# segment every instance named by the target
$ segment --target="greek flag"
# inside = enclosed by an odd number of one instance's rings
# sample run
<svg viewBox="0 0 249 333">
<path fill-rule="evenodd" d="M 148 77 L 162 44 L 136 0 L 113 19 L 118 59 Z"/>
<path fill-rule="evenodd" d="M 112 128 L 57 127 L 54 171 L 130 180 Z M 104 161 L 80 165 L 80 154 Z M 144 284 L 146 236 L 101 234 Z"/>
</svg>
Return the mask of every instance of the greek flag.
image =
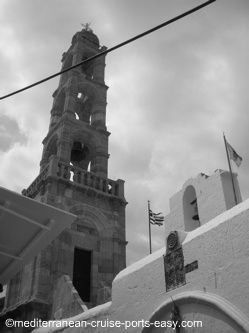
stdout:
<svg viewBox="0 0 249 333">
<path fill-rule="evenodd" d="M 242 157 L 240 157 L 230 144 L 226 141 L 228 153 L 230 160 L 233 160 L 238 167 L 240 166 L 242 161 Z"/>
<path fill-rule="evenodd" d="M 159 213 L 154 213 L 150 208 L 149 210 L 149 222 L 154 225 L 162 226 L 163 225 L 164 217 L 161 212 Z"/>
</svg>

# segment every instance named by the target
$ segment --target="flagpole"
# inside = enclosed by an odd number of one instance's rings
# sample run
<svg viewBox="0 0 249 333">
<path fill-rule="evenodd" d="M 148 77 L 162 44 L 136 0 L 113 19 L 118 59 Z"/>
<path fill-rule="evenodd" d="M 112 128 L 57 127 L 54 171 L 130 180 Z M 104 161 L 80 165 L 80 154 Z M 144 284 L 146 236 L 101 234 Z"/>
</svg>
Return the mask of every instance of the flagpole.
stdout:
<svg viewBox="0 0 249 333">
<path fill-rule="evenodd" d="M 151 230 L 150 215 L 150 202 L 148 199 L 148 214 L 149 230 L 149 252 L 151 255 L 152 251 L 151 236 Z"/>
<path fill-rule="evenodd" d="M 229 167 L 230 175 L 232 183 L 233 190 L 234 194 L 235 204 L 237 205 L 238 203 L 236 194 L 234 181 L 232 172 L 230 160 L 228 152 L 227 144 L 224 132 L 223 134 L 223 137 L 225 145 L 227 158 Z"/>
</svg>

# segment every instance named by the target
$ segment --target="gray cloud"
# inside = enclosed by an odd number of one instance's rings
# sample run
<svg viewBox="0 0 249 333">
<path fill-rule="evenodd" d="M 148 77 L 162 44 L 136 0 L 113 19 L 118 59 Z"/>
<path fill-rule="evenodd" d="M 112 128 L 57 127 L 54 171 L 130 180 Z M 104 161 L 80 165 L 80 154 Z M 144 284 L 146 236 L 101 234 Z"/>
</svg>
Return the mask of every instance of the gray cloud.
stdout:
<svg viewBox="0 0 249 333">
<path fill-rule="evenodd" d="M 1 116 L 0 114 L 0 152 L 7 152 L 16 143 L 24 144 L 27 142 L 27 138 L 25 134 L 20 130 L 18 123 L 15 119 L 12 119 L 7 116 L 2 114 Z"/>
<path fill-rule="evenodd" d="M 228 168 L 221 133 L 226 132 L 229 141 L 243 157 L 243 163 L 238 171 L 243 197 L 249 196 L 248 165 L 249 161 L 248 144 L 248 83 L 249 69 L 248 65 L 249 47 L 247 40 L 249 26 L 248 17 L 249 1 L 219 0 L 207 8 L 108 55 L 106 61 L 106 83 L 111 87 L 108 91 L 107 128 L 111 131 L 110 144 L 109 178 L 122 178 L 126 181 L 127 217 L 128 263 L 148 253 L 147 234 L 147 199 L 151 200 L 154 209 L 168 213 L 168 200 L 182 185 L 189 178 L 201 172 L 209 173 L 218 168 Z M 20 87 L 54 72 L 60 68 L 61 55 L 70 45 L 73 34 L 81 28 L 80 23 L 90 22 L 101 43 L 109 47 L 168 19 L 198 4 L 197 0 L 157 0 L 156 4 L 148 0 L 125 1 L 121 0 L 71 0 L 52 0 L 48 2 L 38 0 L 4 1 L 0 9 L 1 26 L 0 31 L 1 94 Z M 59 83 L 56 79 L 12 98 L 1 102 L 7 116 L 16 120 L 15 125 L 6 122 L 0 142 L 3 148 L 0 175 L 0 183 L 17 190 L 26 186 L 38 172 L 42 149 L 41 140 L 47 134 L 53 92 Z M 154 249 L 164 245 L 162 229 L 153 228 Z M 29 140 L 27 147 L 13 146 L 14 142 L 24 143 L 20 127 L 24 130 Z M 15 173 L 13 164 L 18 155 L 18 177 L 14 179 L 9 175 Z M 11 142 L 13 153 L 6 152 Z"/>
</svg>

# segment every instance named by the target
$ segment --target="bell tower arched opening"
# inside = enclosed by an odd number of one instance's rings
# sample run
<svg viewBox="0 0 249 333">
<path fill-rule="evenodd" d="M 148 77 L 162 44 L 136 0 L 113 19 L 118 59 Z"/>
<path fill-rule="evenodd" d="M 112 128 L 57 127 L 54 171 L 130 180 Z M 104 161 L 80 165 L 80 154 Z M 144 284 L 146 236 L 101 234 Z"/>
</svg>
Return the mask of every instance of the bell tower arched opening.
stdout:
<svg viewBox="0 0 249 333">
<path fill-rule="evenodd" d="M 95 63 L 94 60 L 93 60 L 85 62 L 81 65 L 81 69 L 82 73 L 86 75 L 86 79 L 90 79 L 90 80 L 94 79 L 94 67 Z M 91 50 L 86 50 L 83 55 L 82 57 L 82 61 L 86 60 L 94 55 L 94 52 L 90 51 Z"/>
<path fill-rule="evenodd" d="M 88 124 L 91 124 L 91 118 L 94 102 L 95 104 L 95 94 L 94 89 L 93 89 L 87 85 L 86 85 L 77 93 L 76 104 L 76 108 L 75 112 L 77 115 L 79 120 L 83 121 Z"/>
<path fill-rule="evenodd" d="M 71 151 L 70 160 L 73 166 L 77 166 L 83 168 L 81 169 L 87 170 L 91 160 L 91 151 L 88 145 L 83 143 L 80 141 L 74 141 L 73 144 Z"/>
<path fill-rule="evenodd" d="M 185 231 L 191 231 L 195 229 L 200 226 L 197 197 L 195 189 L 192 185 L 189 185 L 186 189 L 183 196 L 183 205 L 184 221 Z"/>
</svg>

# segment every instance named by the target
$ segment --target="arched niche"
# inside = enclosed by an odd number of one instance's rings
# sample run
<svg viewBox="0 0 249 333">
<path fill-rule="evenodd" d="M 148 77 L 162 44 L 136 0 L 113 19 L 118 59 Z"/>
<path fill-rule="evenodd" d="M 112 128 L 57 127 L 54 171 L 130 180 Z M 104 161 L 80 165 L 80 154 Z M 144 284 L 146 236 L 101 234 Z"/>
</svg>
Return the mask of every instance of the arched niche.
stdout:
<svg viewBox="0 0 249 333">
<path fill-rule="evenodd" d="M 200 223 L 198 209 L 198 204 L 197 197 L 195 189 L 192 185 L 189 185 L 185 190 L 183 197 L 183 209 L 184 221 L 185 231 L 191 231 L 195 229 L 200 226 Z"/>
<path fill-rule="evenodd" d="M 89 171 L 95 173 L 99 172 L 99 164 L 98 166 L 99 161 L 98 156 L 103 155 L 102 160 L 106 159 L 108 159 L 108 154 L 104 154 L 107 149 L 106 144 L 101 138 L 101 137 L 94 133 L 89 129 L 85 128 L 84 132 L 83 130 L 78 129 L 73 132 L 70 137 L 71 152 L 70 161 L 74 167 L 78 167 L 86 171 Z M 74 153 L 80 158 L 73 158 Z M 76 147 L 76 151 L 72 152 Z M 106 161 L 102 161 L 102 165 Z M 77 151 L 78 148 L 78 153 Z"/>
<path fill-rule="evenodd" d="M 201 321 L 203 326 L 198 328 L 190 327 L 181 327 L 178 332 L 183 333 L 194 332 L 196 331 L 206 333 L 214 332 L 235 333 L 239 332 L 244 333 L 248 332 L 249 322 L 249 318 L 230 302 L 218 295 L 200 291 L 187 291 L 170 297 L 155 310 L 147 320 L 151 322 L 159 321 L 162 322 L 168 322 L 172 320 L 172 311 L 174 308 L 173 300 L 179 311 L 181 320 L 188 322 L 189 320 L 189 325 L 193 325 L 193 321 Z M 150 327 L 146 327 L 140 331 L 143 333 L 175 333 L 178 331 L 170 327 L 164 327 L 158 328 L 151 325 Z"/>
<path fill-rule="evenodd" d="M 74 205 L 70 208 L 69 212 L 78 216 L 77 220 L 76 221 L 75 223 L 79 223 L 77 221 L 80 221 L 81 225 L 83 223 L 90 228 L 90 227 L 94 229 L 96 233 L 96 234 L 101 235 L 105 234 L 105 232 L 109 225 L 109 222 L 106 217 L 100 210 L 95 207 L 85 204 L 83 204 L 79 203 Z"/>
<path fill-rule="evenodd" d="M 103 143 L 99 136 L 94 134 L 94 133 L 86 128 L 83 132 L 81 129 L 77 129 L 73 132 L 69 134 L 71 134 L 70 137 L 71 145 L 73 142 L 74 141 L 80 141 L 83 143 L 88 144 L 91 149 L 94 152 L 99 148 L 103 146 Z"/>
</svg>

